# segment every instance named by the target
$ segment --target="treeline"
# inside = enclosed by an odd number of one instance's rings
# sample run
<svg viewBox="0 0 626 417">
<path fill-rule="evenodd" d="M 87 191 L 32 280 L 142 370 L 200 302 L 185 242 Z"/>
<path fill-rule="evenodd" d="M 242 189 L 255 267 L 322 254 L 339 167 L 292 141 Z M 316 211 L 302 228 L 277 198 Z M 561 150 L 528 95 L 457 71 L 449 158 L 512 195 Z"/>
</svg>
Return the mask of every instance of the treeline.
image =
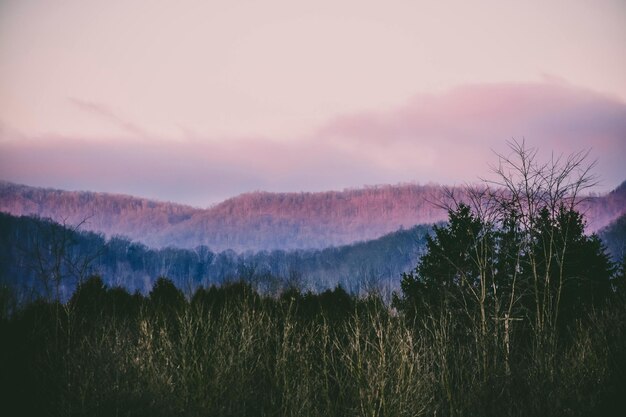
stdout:
<svg viewBox="0 0 626 417">
<path fill-rule="evenodd" d="M 259 295 L 248 282 L 231 282 L 220 287 L 200 288 L 188 299 L 169 279 L 158 279 L 147 297 L 118 287 L 107 287 L 98 276 L 85 280 L 66 303 L 39 300 L 0 321 L 0 410 L 7 415 L 60 416 L 272 416 L 436 416 L 560 416 L 617 415 L 623 411 L 626 361 L 626 315 L 624 293 L 614 293 L 594 308 L 585 308 L 580 317 L 558 331 L 558 345 L 552 350 L 538 351 L 527 341 L 527 324 L 515 324 L 511 333 L 512 352 L 493 351 L 486 374 L 475 327 L 462 316 L 447 311 L 415 317 L 388 308 L 377 295 L 354 297 L 339 287 L 316 294 L 290 289 L 275 297 Z"/>
<path fill-rule="evenodd" d="M 392 290 L 398 289 L 400 275 L 415 265 L 430 227 L 421 226 L 399 231 L 376 240 L 342 247 L 312 250 L 237 253 L 233 251 L 215 252 L 202 246 L 192 250 L 169 248 L 155 250 L 120 237 L 107 240 L 100 234 L 81 231 L 78 226 L 68 227 L 46 220 L 30 217 L 18 217 L 0 213 L 0 282 L 16 290 L 25 301 L 41 295 L 66 300 L 74 290 L 77 284 L 92 274 L 99 274 L 107 285 L 119 286 L 146 294 L 158 276 L 167 276 L 189 296 L 198 286 L 209 286 L 241 278 L 252 284 L 257 291 L 266 294 L 276 294 L 287 286 L 320 291 L 340 285 L 351 293 L 357 294 L 375 290 L 390 296 Z"/>
</svg>

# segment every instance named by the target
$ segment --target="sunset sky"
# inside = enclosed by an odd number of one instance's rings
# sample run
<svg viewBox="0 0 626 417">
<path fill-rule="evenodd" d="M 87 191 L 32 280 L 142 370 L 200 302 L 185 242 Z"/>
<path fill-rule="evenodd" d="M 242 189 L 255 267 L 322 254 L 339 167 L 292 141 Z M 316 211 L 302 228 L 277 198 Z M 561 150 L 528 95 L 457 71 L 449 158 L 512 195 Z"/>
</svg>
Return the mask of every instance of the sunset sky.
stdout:
<svg viewBox="0 0 626 417">
<path fill-rule="evenodd" d="M 488 175 L 488 163 L 496 161 L 491 150 L 506 151 L 506 139 L 522 139 L 545 152 L 567 153 L 590 148 L 604 192 L 626 180 L 626 4 L 623 0 L 503 1 L 397 1 L 335 0 L 297 1 L 182 0 L 174 1 L 136 0 L 0 0 L 0 179 L 31 185 L 123 193 L 204 206 L 247 191 L 314 191 L 386 183 L 415 182 L 462 183 Z"/>
</svg>

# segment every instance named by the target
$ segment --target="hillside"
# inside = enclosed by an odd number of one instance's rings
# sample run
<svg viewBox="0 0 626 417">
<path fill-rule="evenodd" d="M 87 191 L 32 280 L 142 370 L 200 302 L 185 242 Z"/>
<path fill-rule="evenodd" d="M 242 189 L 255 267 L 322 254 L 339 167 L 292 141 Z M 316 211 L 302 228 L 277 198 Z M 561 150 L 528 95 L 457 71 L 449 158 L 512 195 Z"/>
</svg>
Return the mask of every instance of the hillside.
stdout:
<svg viewBox="0 0 626 417">
<path fill-rule="evenodd" d="M 603 241 L 607 248 L 608 252 L 616 262 L 621 262 L 626 259 L 626 214 L 624 214 L 599 231 L 598 234 Z"/>
<path fill-rule="evenodd" d="M 201 211 L 188 206 L 166 202 L 161 202 L 124 195 L 77 191 L 77 192 L 27 186 L 0 181 L 0 211 L 16 215 L 34 215 L 44 218 L 49 218 L 59 223 L 70 225 L 76 225 L 85 220 L 83 229 L 103 233 L 108 236 L 123 235 L 142 240 L 189 218 L 195 213 Z"/>
<path fill-rule="evenodd" d="M 47 220 L 24 216 L 18 217 L 0 213 L 0 282 L 27 293 L 33 289 L 44 291 L 47 284 L 50 291 L 54 285 L 51 281 L 45 282 L 41 279 L 58 273 L 61 278 L 61 294 L 69 295 L 78 281 L 92 274 L 99 274 L 108 285 L 123 287 L 132 291 L 138 290 L 145 293 L 150 290 L 155 279 L 160 276 L 168 276 L 182 289 L 189 290 L 201 285 L 208 286 L 239 278 L 245 279 L 264 292 L 273 292 L 290 285 L 318 291 L 332 288 L 339 284 L 352 293 L 358 293 L 367 289 L 397 289 L 401 274 L 414 268 L 423 249 L 428 226 L 420 226 L 392 233 L 375 240 L 319 250 L 275 251 L 237 254 L 233 250 L 214 252 L 205 247 L 199 247 L 193 250 L 175 248 L 151 249 L 141 244 L 117 237 L 106 241 L 103 236 L 92 232 L 77 231 Z"/>
<path fill-rule="evenodd" d="M 399 229 L 445 220 L 446 212 L 434 204 L 443 194 L 443 187 L 435 185 L 389 185 L 346 190 L 311 193 L 275 193 L 259 192 L 243 194 L 206 209 L 201 209 L 121 195 L 87 192 L 71 192 L 31 187 L 0 182 L 0 211 L 16 215 L 36 215 L 69 225 L 74 225 L 87 218 L 82 230 L 101 232 L 107 236 L 123 235 L 154 248 L 170 246 L 189 248 L 204 245 L 215 251 L 230 249 L 240 252 L 261 250 L 323 248 L 374 239 Z M 626 211 L 626 184 L 606 195 L 590 197 L 579 207 L 587 215 L 588 231 L 596 231 L 608 224 Z"/>
<path fill-rule="evenodd" d="M 270 193 L 260 192 L 244 194 L 207 209 L 199 209 L 171 203 L 159 202 L 129 196 L 87 192 L 72 192 L 24 186 L 0 182 L 0 211 L 16 215 L 35 215 L 69 225 L 75 225 L 87 218 L 82 229 L 102 233 L 108 236 L 123 235 L 152 247 L 174 246 L 188 248 L 205 245 L 216 251 L 231 249 L 238 251 L 257 250 L 323 248 L 376 238 L 399 229 L 444 220 L 447 213 L 431 204 L 439 198 L 442 189 L 437 186 L 406 185 L 370 187 L 362 189 L 313 193 Z"/>
</svg>

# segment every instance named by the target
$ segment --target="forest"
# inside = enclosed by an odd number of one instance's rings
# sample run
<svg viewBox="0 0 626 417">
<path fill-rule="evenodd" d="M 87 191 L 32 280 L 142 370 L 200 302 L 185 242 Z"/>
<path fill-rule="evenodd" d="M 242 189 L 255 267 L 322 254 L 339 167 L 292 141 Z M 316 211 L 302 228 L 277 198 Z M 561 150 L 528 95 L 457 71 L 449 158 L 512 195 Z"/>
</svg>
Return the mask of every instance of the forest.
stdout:
<svg viewBox="0 0 626 417">
<path fill-rule="evenodd" d="M 60 299 L 64 301 L 70 297 L 77 284 L 94 274 L 98 274 L 105 284 L 147 294 L 158 277 L 165 276 L 172 280 L 188 297 L 200 286 L 220 285 L 230 281 L 245 280 L 262 294 L 277 294 L 284 286 L 296 286 L 304 290 L 322 291 L 340 285 L 350 293 L 361 294 L 375 289 L 390 298 L 391 291 L 399 289 L 399 276 L 414 266 L 425 244 L 425 237 L 432 226 L 421 225 L 389 234 L 374 240 L 333 248 L 285 251 L 281 250 L 237 253 L 233 250 L 214 252 L 204 245 L 191 250 L 171 247 L 160 249 L 154 249 L 120 236 L 107 239 L 99 234 L 61 225 L 50 220 L 0 213 L 0 281 L 12 289 L 17 304 L 52 295 L 58 290 Z"/>
<path fill-rule="evenodd" d="M 585 233 L 585 216 L 580 210 L 580 193 L 594 184 L 582 153 L 540 164 L 536 151 L 514 143 L 512 156 L 500 156 L 497 183 L 467 188 L 461 200 L 449 195 L 446 222 L 399 231 L 375 241 L 322 250 L 256 253 L 212 252 L 207 248 L 154 250 L 121 238 L 106 240 L 103 236 L 32 217 L 0 216 L 2 243 L 2 286 L 0 294 L 0 400 L 9 415 L 108 416 L 304 416 L 558 416 L 621 415 L 626 405 L 626 259 L 623 255 L 623 217 L 602 233 L 613 253 L 598 235 Z M 386 293 L 384 279 L 395 276 L 396 286 Z M 354 285 L 359 270 L 371 278 Z"/>
</svg>

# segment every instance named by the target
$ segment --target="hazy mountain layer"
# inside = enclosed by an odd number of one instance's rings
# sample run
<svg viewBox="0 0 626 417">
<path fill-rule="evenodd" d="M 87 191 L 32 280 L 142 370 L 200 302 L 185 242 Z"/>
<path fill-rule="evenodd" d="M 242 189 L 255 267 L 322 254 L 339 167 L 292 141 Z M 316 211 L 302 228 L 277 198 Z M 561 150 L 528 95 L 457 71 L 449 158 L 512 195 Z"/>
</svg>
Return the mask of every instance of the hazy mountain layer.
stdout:
<svg viewBox="0 0 626 417">
<path fill-rule="evenodd" d="M 259 192 L 244 194 L 206 209 L 201 209 L 165 202 L 158 202 L 129 196 L 88 192 L 72 192 L 38 188 L 8 183 L 0 183 L 0 210 L 15 215 L 36 215 L 73 226 L 86 219 L 83 229 L 104 233 L 108 236 L 123 235 L 153 247 L 175 246 L 189 249 L 203 244 L 215 251 L 230 249 L 238 251 L 284 249 L 322 248 L 373 239 L 402 228 L 445 220 L 448 214 L 435 204 L 443 196 L 444 188 L 436 185 L 390 185 L 347 190 L 312 193 L 275 193 Z M 626 212 L 626 185 L 622 185 L 607 195 L 591 197 L 579 207 L 587 217 L 589 231 L 598 230 Z"/>
<path fill-rule="evenodd" d="M 414 268 L 425 245 L 425 236 L 430 230 L 430 226 L 420 226 L 392 233 L 375 240 L 334 248 L 287 251 L 266 251 L 237 254 L 233 251 L 214 252 L 205 247 L 190 249 L 168 248 L 156 250 L 122 238 L 114 238 L 107 241 L 99 234 L 71 229 L 48 220 L 23 216 L 18 217 L 0 213 L 0 283 L 16 288 L 25 294 L 33 291 L 53 295 L 57 284 L 55 277 L 59 277 L 60 295 L 66 296 L 72 293 L 77 282 L 92 274 L 100 274 L 107 284 L 145 292 L 150 290 L 155 279 L 160 276 L 170 277 L 181 289 L 190 291 L 200 285 L 208 286 L 236 279 L 245 279 L 264 292 L 275 292 L 294 285 L 302 289 L 323 290 L 339 285 L 354 294 L 373 289 L 382 290 L 397 289 L 402 273 Z"/>
</svg>

